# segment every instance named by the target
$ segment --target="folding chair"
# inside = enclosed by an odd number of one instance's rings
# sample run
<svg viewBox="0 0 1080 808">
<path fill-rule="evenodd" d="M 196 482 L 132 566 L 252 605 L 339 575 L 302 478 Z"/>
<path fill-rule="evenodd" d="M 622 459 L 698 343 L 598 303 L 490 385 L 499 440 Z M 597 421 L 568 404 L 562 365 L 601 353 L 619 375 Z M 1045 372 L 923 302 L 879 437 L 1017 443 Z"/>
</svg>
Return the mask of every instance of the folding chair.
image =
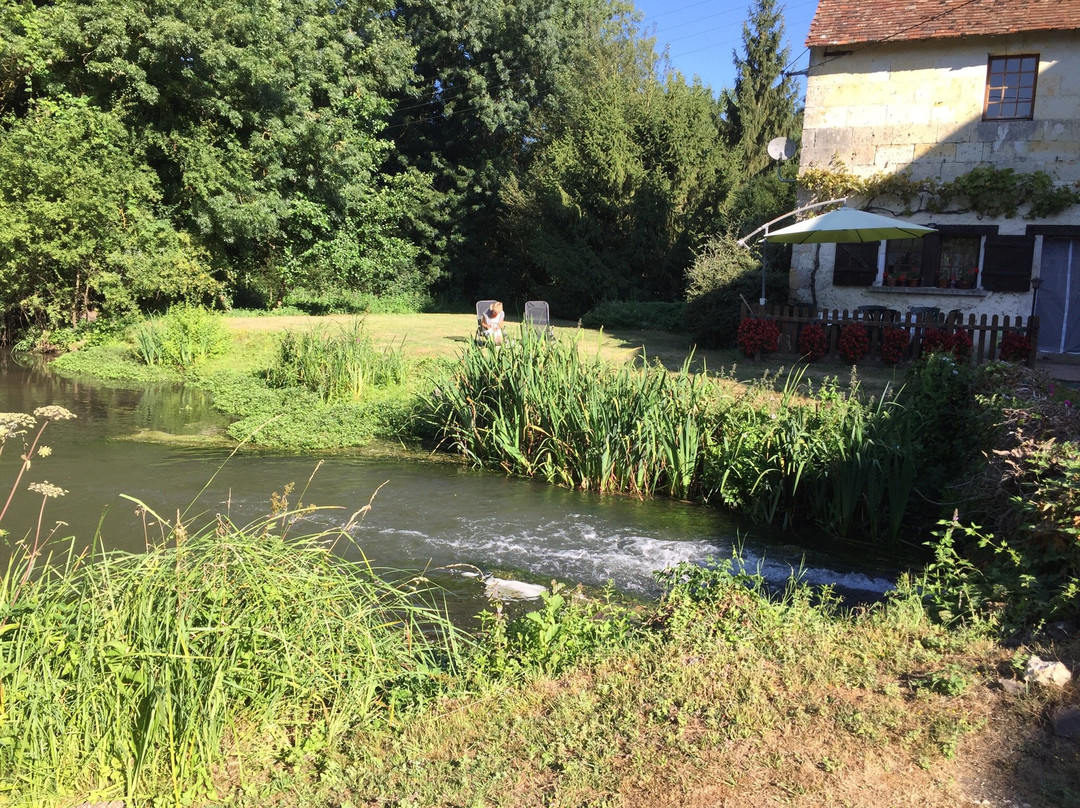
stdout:
<svg viewBox="0 0 1080 808">
<path fill-rule="evenodd" d="M 527 301 L 524 307 L 523 324 L 533 326 L 539 335 L 554 340 L 554 334 L 550 322 L 549 304 L 545 301 Z"/>
</svg>

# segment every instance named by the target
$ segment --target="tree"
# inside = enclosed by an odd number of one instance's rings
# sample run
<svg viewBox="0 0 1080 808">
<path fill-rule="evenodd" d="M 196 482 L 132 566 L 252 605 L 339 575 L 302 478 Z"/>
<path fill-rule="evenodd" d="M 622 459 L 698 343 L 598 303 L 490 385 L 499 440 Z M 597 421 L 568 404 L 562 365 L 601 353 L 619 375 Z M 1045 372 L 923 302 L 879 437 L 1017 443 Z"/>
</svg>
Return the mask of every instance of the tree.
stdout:
<svg viewBox="0 0 1080 808">
<path fill-rule="evenodd" d="M 388 96 L 406 84 L 414 56 L 388 1 L 341 3 L 318 0 L 159 0 L 60 0 L 38 10 L 39 18 L 49 20 L 47 51 L 63 53 L 29 75 L 33 94 L 44 99 L 62 93 L 80 96 L 121 119 L 156 177 L 175 226 L 186 231 L 209 252 L 220 275 L 234 283 L 261 286 L 278 295 L 289 285 L 313 281 L 354 284 L 367 291 L 387 291 L 405 280 L 425 288 L 432 278 L 411 274 L 416 247 L 401 237 L 401 223 L 410 219 L 423 195 L 424 178 L 412 171 L 386 181 L 380 171 L 393 145 L 381 137 L 390 107 Z M 388 283 L 371 270 L 375 265 L 392 273 L 396 283 Z"/>
<path fill-rule="evenodd" d="M 796 137 L 801 125 L 801 115 L 798 105 L 798 91 L 793 80 L 783 72 L 789 59 L 789 49 L 781 46 L 784 30 L 782 11 L 775 0 L 756 0 L 743 27 L 743 55 L 732 53 L 736 74 L 735 87 L 723 94 L 728 143 L 737 150 L 747 173 L 751 175 L 759 174 L 771 164 L 766 151 L 767 142 L 776 137 Z"/>
<path fill-rule="evenodd" d="M 540 146 L 549 140 L 551 115 L 557 115 L 582 68 L 576 60 L 589 36 L 623 4 L 612 0 L 434 0 L 401 0 L 397 12 L 417 50 L 416 81 L 409 92 L 401 94 L 392 127 L 402 162 L 432 178 L 435 216 L 422 222 L 434 238 L 426 245 L 427 260 L 450 271 L 446 288 L 449 295 L 491 294 L 491 282 L 504 282 L 498 249 L 505 191 Z"/>
<path fill-rule="evenodd" d="M 579 315 L 601 299 L 679 299 L 683 294 L 685 270 L 703 237 L 713 229 L 717 210 L 727 190 L 725 149 L 721 141 L 719 110 L 710 90 L 697 82 L 689 85 L 677 71 L 661 75 L 662 62 L 656 55 L 652 40 L 639 35 L 634 15 L 625 14 L 607 19 L 585 42 L 574 60 L 579 67 L 575 82 L 566 88 L 558 110 L 543 116 L 545 139 L 533 145 L 531 159 L 504 193 L 503 264 L 515 268 L 522 294 L 543 295 L 565 314 Z"/>
<path fill-rule="evenodd" d="M 0 133 L 0 307 L 6 326 L 34 325 L 46 329 L 74 323 L 91 306 L 113 314 L 131 311 L 142 305 L 162 304 L 176 300 L 205 300 L 219 291 L 201 253 L 184 234 L 176 231 L 162 214 L 156 176 L 142 164 L 140 150 L 115 114 L 98 110 L 81 98 L 36 102 L 21 119 L 8 119 Z"/>
<path fill-rule="evenodd" d="M 737 74 L 734 88 L 724 92 L 721 99 L 725 112 L 726 139 L 732 150 L 732 174 L 736 178 L 721 211 L 724 232 L 737 237 L 743 235 L 793 207 L 795 199 L 794 183 L 783 183 L 772 170 L 772 161 L 767 152 L 767 142 L 777 137 L 797 138 L 801 128 L 801 110 L 798 104 L 798 91 L 793 79 L 783 73 L 789 58 L 788 48 L 781 48 L 784 28 L 782 14 L 775 0 L 756 0 L 743 27 L 743 55 L 733 54 Z"/>
</svg>

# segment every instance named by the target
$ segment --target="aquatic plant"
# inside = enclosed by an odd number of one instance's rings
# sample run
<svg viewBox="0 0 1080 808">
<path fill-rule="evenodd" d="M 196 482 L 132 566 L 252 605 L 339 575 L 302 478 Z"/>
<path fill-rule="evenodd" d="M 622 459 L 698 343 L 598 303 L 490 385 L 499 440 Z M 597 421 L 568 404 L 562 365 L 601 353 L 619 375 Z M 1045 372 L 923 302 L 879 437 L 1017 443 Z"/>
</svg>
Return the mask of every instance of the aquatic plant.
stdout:
<svg viewBox="0 0 1080 808">
<path fill-rule="evenodd" d="M 612 366 L 594 357 L 582 357 L 576 344 L 540 340 L 526 330 L 503 346 L 467 346 L 459 366 L 434 380 L 430 392 L 420 398 L 419 417 L 434 431 L 441 447 L 460 452 L 474 463 L 499 466 L 507 471 L 574 488 L 642 494 L 663 493 L 682 498 L 695 497 L 706 438 L 708 401 L 706 377 L 686 370 L 670 375 L 662 366 Z"/>
<path fill-rule="evenodd" d="M 181 305 L 170 308 L 166 314 L 156 318 L 150 318 L 136 325 L 132 333 L 135 344 L 134 352 L 136 357 L 147 366 L 161 365 L 183 371 L 190 370 L 223 353 L 227 345 L 229 337 L 220 315 L 214 313 L 203 307 L 190 305 Z"/>
<path fill-rule="evenodd" d="M 267 385 L 278 388 L 301 387 L 317 394 L 325 402 L 356 401 L 368 387 L 382 387 L 403 382 L 408 368 L 401 346 L 378 347 L 364 329 L 361 319 L 335 330 L 317 329 L 305 332 L 287 332 L 280 339 L 275 360 L 263 373 Z"/>
</svg>

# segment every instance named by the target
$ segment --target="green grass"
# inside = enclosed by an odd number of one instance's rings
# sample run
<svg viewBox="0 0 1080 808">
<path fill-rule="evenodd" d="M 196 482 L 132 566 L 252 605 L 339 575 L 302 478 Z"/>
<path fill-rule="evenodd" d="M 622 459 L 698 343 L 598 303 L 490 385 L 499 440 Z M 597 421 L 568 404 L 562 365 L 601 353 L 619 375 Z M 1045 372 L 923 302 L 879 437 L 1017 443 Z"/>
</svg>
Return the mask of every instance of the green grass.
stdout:
<svg viewBox="0 0 1080 808">
<path fill-rule="evenodd" d="M 0 789 L 30 800 L 70 794 L 121 795 L 135 805 L 154 797 L 174 805 L 217 801 L 216 772 L 230 760 L 270 767 L 275 759 L 310 759 L 331 752 L 346 734 L 390 719 L 440 691 L 440 681 L 460 666 L 463 640 L 436 608 L 423 606 L 414 584 L 341 559 L 332 552 L 334 544 L 348 540 L 346 529 L 315 535 L 292 535 L 304 510 L 282 511 L 240 529 L 223 516 L 196 531 L 181 523 L 168 524 L 140 504 L 148 518 L 167 531 L 140 554 L 99 553 L 83 558 L 67 552 L 39 564 L 39 574 L 24 575 L 28 557 L 17 558 L 0 581 L 0 670 L 4 671 L 0 739 Z"/>
</svg>

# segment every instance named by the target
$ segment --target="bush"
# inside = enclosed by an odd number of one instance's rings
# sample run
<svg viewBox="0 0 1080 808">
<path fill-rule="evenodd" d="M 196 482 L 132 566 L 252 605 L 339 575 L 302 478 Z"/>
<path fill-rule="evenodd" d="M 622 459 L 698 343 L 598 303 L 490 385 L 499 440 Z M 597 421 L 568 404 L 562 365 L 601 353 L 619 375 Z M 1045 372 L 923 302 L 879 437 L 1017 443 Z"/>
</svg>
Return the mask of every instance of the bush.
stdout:
<svg viewBox="0 0 1080 808">
<path fill-rule="evenodd" d="M 679 332 L 687 330 L 685 303 L 679 303 L 656 301 L 639 302 L 633 301 L 603 301 L 581 317 L 582 326 L 593 328 L 622 328 Z"/>
<path fill-rule="evenodd" d="M 799 337 L 798 348 L 801 355 L 811 361 L 816 361 L 824 357 L 827 351 L 828 344 L 824 326 L 819 323 L 811 323 L 804 327 Z"/>
<path fill-rule="evenodd" d="M 838 349 L 841 356 L 845 361 L 851 364 L 856 364 L 869 353 L 869 339 L 866 328 L 862 323 L 855 322 L 845 326 L 842 330 L 838 345 Z"/>
<path fill-rule="evenodd" d="M 734 347 L 740 320 L 740 298 L 752 303 L 759 299 L 761 292 L 761 265 L 749 250 L 738 246 L 732 239 L 724 237 L 711 241 L 697 257 L 687 273 L 687 327 L 694 341 L 701 347 Z M 786 270 L 766 270 L 766 299 L 777 301 L 787 300 L 788 274 Z"/>
<path fill-rule="evenodd" d="M 411 313 L 429 311 L 432 306 L 431 297 L 425 293 L 411 292 L 381 296 L 348 289 L 335 289 L 316 291 L 301 288 L 289 291 L 284 297 L 282 303 L 283 307 L 290 307 L 310 315 L 381 313 Z"/>
<path fill-rule="evenodd" d="M 779 339 L 779 329 L 775 321 L 767 318 L 746 318 L 739 324 L 737 339 L 740 350 L 748 357 L 752 357 L 760 353 L 769 353 L 777 350 Z"/>
<path fill-rule="evenodd" d="M 1025 362 L 1030 354 L 1031 344 L 1029 337 L 1025 334 L 1015 331 L 1008 331 L 1002 337 L 999 349 L 999 358 L 1004 361 L 1013 362 Z"/>
<path fill-rule="evenodd" d="M 922 343 L 922 353 L 924 357 L 936 352 L 949 353 L 960 362 L 966 362 L 971 358 L 973 351 L 973 343 L 970 333 L 965 329 L 958 329 L 951 333 L 938 329 L 928 329 L 925 334 Z"/>
<path fill-rule="evenodd" d="M 891 327 L 883 329 L 881 352 L 883 361 L 888 364 L 896 364 L 904 359 L 910 342 L 910 333 L 906 328 L 896 327 Z"/>
</svg>

